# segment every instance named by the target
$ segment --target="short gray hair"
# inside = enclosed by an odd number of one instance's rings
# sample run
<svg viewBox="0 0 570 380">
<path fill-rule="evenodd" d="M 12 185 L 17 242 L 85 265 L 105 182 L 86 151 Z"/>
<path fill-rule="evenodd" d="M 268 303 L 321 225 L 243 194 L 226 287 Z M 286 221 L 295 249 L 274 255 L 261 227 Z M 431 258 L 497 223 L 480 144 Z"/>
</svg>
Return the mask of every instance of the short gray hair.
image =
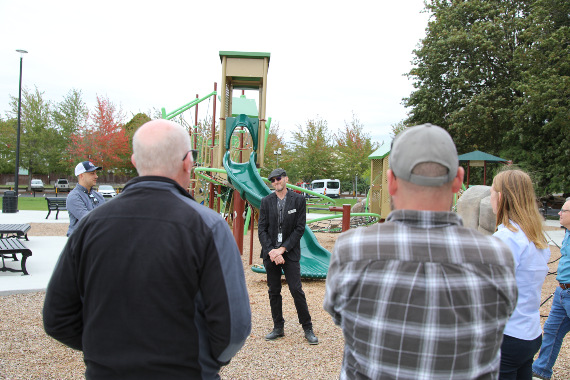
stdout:
<svg viewBox="0 0 570 380">
<path fill-rule="evenodd" d="M 425 163 L 420 163 L 415 166 L 412 171 L 412 174 L 420 175 L 426 177 L 440 177 L 445 175 L 449 172 L 448 168 L 438 163 L 432 162 L 423 162 Z M 418 192 L 424 192 L 436 193 L 440 191 L 449 189 L 452 184 L 452 180 L 440 186 L 423 186 L 410 182 L 403 180 L 405 188 L 411 191 Z"/>
<path fill-rule="evenodd" d="M 140 176 L 151 175 L 159 175 L 172 178 L 177 175 L 181 165 L 183 156 L 191 149 L 191 145 L 190 138 L 187 131 L 180 125 L 171 121 L 161 120 L 156 120 L 146 123 L 137 130 L 133 137 L 133 152 L 137 171 Z M 155 129 L 147 132 L 148 129 L 155 127 Z M 141 135 L 141 131 L 144 131 L 145 135 Z"/>
<path fill-rule="evenodd" d="M 444 176 L 450 172 L 448 168 L 438 163 L 432 162 L 424 162 L 416 165 L 412 170 L 412 174 L 418 175 L 426 177 L 437 177 Z"/>
</svg>

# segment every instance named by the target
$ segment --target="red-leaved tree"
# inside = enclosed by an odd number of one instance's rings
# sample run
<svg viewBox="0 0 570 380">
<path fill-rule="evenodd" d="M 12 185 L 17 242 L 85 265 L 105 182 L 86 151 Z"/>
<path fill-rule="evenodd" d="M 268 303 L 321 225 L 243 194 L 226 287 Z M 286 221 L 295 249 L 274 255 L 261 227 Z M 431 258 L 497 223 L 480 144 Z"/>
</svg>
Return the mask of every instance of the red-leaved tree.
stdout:
<svg viewBox="0 0 570 380">
<path fill-rule="evenodd" d="M 128 138 L 123 127 L 125 117 L 121 109 L 119 108 L 106 97 L 97 96 L 97 102 L 94 111 L 90 112 L 88 122 L 83 126 L 78 129 L 77 133 L 72 136 L 70 145 L 71 159 L 75 162 L 79 162 L 83 160 L 88 160 L 99 166 L 102 166 L 104 170 L 122 171 L 131 167 L 130 160 L 130 149 L 128 143 Z"/>
</svg>

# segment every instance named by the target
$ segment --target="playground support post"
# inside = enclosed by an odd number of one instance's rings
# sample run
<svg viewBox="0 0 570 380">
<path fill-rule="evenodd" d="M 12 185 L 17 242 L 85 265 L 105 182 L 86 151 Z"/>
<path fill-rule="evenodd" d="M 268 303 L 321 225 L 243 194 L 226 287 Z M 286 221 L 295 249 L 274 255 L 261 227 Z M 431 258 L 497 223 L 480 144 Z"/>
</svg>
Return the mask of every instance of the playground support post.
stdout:
<svg viewBox="0 0 570 380">
<path fill-rule="evenodd" d="M 243 151 L 244 145 L 243 147 L 244 141 L 244 137 L 242 132 L 239 136 L 239 145 L 240 143 L 239 150 L 239 163 L 243 163 Z M 242 96 L 245 95 L 245 90 L 242 90 Z M 241 130 L 244 131 L 244 127 L 242 125 Z"/>
<path fill-rule="evenodd" d="M 213 210 L 214 208 L 214 200 L 215 188 L 213 183 L 209 183 L 209 198 L 208 207 Z"/>
<path fill-rule="evenodd" d="M 267 57 L 264 57 L 263 64 L 263 84 L 262 89 L 264 90 L 260 94 L 259 130 L 259 141 L 265 141 L 266 110 L 267 80 L 267 75 L 269 62 Z M 265 154 L 265 149 L 258 149 L 258 162 L 260 166 L 264 166 Z"/>
<path fill-rule="evenodd" d="M 218 193 L 217 200 L 217 212 L 220 213 L 221 207 L 221 185 L 218 185 L 217 188 Z"/>
<path fill-rule="evenodd" d="M 214 98 L 213 107 L 213 114 L 211 132 L 211 140 L 210 163 L 210 168 L 214 168 L 214 163 L 213 159 L 214 155 L 215 137 L 215 127 L 216 107 L 216 103 L 218 99 Z M 213 210 L 214 208 L 214 184 L 210 182 L 209 186 L 210 190 L 209 204 L 209 208 Z M 218 91 L 217 90 L 217 82 L 214 82 L 214 92 Z"/>
<path fill-rule="evenodd" d="M 254 219 L 255 214 L 255 210 L 251 204 L 249 204 L 250 211 L 251 210 L 252 210 L 251 214 L 250 223 L 250 248 L 249 265 L 252 265 L 253 250 L 254 236 L 254 227 L 255 217 Z"/>
<path fill-rule="evenodd" d="M 211 142 L 210 163 L 210 167 L 214 168 L 213 167 L 214 161 L 213 159 L 214 157 L 215 135 L 215 128 L 216 110 L 216 106 L 217 100 L 218 99 L 214 98 L 213 107 L 213 114 L 211 130 L 211 137 L 212 135 Z M 215 82 L 214 85 L 214 91 L 217 91 L 217 82 Z M 221 150 L 221 142 L 222 140 L 220 138 L 219 144 Z"/>
<path fill-rule="evenodd" d="M 342 232 L 343 232 L 347 231 L 350 227 L 350 211 L 351 205 L 349 204 L 343 204 L 343 206 L 342 207 L 334 206 L 330 206 L 329 209 L 331 211 L 338 211 L 343 213 L 342 220 Z"/>
<path fill-rule="evenodd" d="M 239 191 L 235 190 L 233 195 L 234 199 L 234 211 L 233 230 L 233 234 L 239 249 L 241 255 L 243 255 L 243 241 L 244 219 L 243 215 L 245 208 L 245 201 L 241 199 Z"/>
<path fill-rule="evenodd" d="M 199 104 L 196 104 L 195 109 L 195 121 L 194 134 L 193 145 L 193 149 L 197 149 L 197 142 L 198 124 L 198 108 Z M 198 99 L 199 98 L 199 94 L 196 94 L 196 98 Z"/>
<path fill-rule="evenodd" d="M 198 116 L 198 104 L 196 104 L 195 109 L 195 119 L 194 134 L 192 139 L 193 143 L 193 149 L 197 150 L 197 136 Z M 195 193 L 196 183 L 196 176 L 194 170 L 192 173 L 192 180 L 193 178 L 192 185 L 192 196 L 194 197 Z M 196 99 L 198 99 L 200 94 L 196 94 Z"/>
<path fill-rule="evenodd" d="M 220 139 L 220 149 L 218 157 L 219 157 L 220 163 L 222 162 L 224 153 L 221 148 L 223 140 L 225 142 L 226 117 L 228 116 L 227 111 L 231 114 L 226 108 L 227 101 L 226 96 L 227 80 L 226 75 L 227 57 L 222 55 L 222 76 L 221 80 L 220 103 L 220 115 L 219 119 L 220 131 L 219 135 Z M 233 96 L 230 92 L 229 97 Z"/>
</svg>

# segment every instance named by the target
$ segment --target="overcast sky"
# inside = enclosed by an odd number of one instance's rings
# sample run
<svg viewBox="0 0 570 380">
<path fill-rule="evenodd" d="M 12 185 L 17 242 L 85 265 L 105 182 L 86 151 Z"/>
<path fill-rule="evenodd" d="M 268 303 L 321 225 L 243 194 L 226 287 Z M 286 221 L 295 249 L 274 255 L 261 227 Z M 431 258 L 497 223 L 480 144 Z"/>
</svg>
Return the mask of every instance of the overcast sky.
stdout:
<svg viewBox="0 0 570 380">
<path fill-rule="evenodd" d="M 288 131 L 318 115 L 327 121 L 332 132 L 351 119 L 354 110 L 375 142 L 389 141 L 390 126 L 406 117 L 406 110 L 400 103 L 413 90 L 412 83 L 402 75 L 410 70 L 413 50 L 424 36 L 428 20 L 422 0 L 333 2 L 329 1 L 291 1 L 280 3 L 269 1 L 88 1 L 0 0 L 0 114 L 9 109 L 9 95 L 18 96 L 19 58 L 16 48 L 27 50 L 23 64 L 23 85 L 31 89 L 36 86 L 45 93 L 45 99 L 57 102 L 72 88 L 80 89 L 88 106 L 93 107 L 97 95 L 103 95 L 121 106 L 130 119 L 132 113 L 164 107 L 169 112 L 189 102 L 198 94 L 204 96 L 213 90 L 214 81 L 221 85 L 221 67 L 218 51 L 271 52 L 268 76 L 267 115 L 278 121 L 282 130 Z M 200 105 L 200 118 L 206 117 L 206 103 Z M 257 92 L 245 92 L 248 97 L 257 99 Z"/>
</svg>

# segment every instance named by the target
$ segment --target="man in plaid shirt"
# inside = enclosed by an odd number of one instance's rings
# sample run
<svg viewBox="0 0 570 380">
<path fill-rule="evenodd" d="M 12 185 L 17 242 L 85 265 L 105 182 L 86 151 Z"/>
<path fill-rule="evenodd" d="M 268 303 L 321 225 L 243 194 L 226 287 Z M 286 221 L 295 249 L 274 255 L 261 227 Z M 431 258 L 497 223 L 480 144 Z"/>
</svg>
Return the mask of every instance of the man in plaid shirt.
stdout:
<svg viewBox="0 0 570 380">
<path fill-rule="evenodd" d="M 450 211 L 454 193 L 459 192 L 465 171 L 459 166 L 456 148 L 450 135 L 440 127 L 425 124 L 406 129 L 394 139 L 390 157 L 390 168 L 387 172 L 388 190 L 392 198 L 393 210 L 384 223 L 367 228 L 354 229 L 340 236 L 335 245 L 328 273 L 324 306 L 336 324 L 342 327 L 345 340 L 344 357 L 340 379 L 497 379 L 500 365 L 500 349 L 505 325 L 516 305 L 517 295 L 513 256 L 508 247 L 498 239 L 464 227 L 460 216 Z"/>
</svg>

